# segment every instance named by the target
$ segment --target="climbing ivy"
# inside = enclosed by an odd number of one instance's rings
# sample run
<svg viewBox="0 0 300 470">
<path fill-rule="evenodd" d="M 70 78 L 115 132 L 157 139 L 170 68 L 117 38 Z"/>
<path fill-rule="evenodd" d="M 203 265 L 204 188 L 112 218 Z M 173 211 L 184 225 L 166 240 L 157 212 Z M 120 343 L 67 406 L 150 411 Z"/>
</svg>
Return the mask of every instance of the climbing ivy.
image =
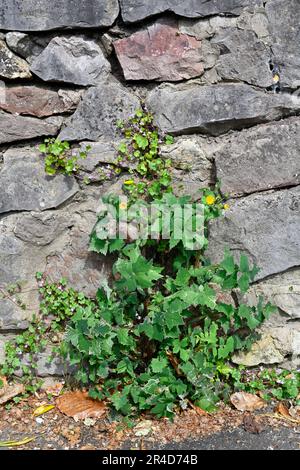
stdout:
<svg viewBox="0 0 300 470">
<path fill-rule="evenodd" d="M 87 155 L 91 148 L 90 145 L 86 146 L 85 150 L 80 151 L 79 154 L 73 154 L 71 150 L 69 142 L 65 141 L 61 141 L 56 138 L 52 138 L 48 139 L 45 139 L 44 143 L 39 146 L 40 152 L 45 155 L 45 170 L 47 174 L 52 176 L 60 173 L 67 175 L 71 175 L 77 172 L 78 168 L 78 163 L 79 159 L 85 159 Z"/>
</svg>

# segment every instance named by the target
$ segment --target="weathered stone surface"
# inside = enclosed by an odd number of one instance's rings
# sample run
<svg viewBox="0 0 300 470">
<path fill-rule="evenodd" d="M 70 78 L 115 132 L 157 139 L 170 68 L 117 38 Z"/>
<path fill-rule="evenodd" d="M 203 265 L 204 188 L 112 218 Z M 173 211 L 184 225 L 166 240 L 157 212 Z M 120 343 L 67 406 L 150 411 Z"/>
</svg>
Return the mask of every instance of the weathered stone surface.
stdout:
<svg viewBox="0 0 300 470">
<path fill-rule="evenodd" d="M 273 63 L 279 66 L 280 72 L 281 86 L 284 87 L 296 88 L 300 86 L 300 58 L 298 45 L 300 41 L 300 4 L 298 0 L 291 0 L 287 2 L 282 2 L 279 0 L 273 0 L 266 3 L 266 11 L 269 22 L 269 27 L 272 38 Z"/>
<path fill-rule="evenodd" d="M 239 200 L 229 202 L 231 208 L 222 219 L 212 221 L 210 229 L 210 243 L 208 253 L 213 262 L 217 262 L 223 257 L 224 249 L 228 246 L 235 253 L 245 252 L 249 257 L 251 261 L 256 263 L 261 269 L 256 279 L 262 279 L 267 276 L 285 271 L 290 268 L 300 264 L 300 186 L 291 189 L 261 194 L 252 195 Z"/>
<path fill-rule="evenodd" d="M 48 346 L 44 351 L 35 356 L 36 372 L 37 376 L 44 378 L 50 376 L 55 377 L 55 376 L 59 377 L 64 375 L 66 372 L 66 368 L 63 359 L 59 357 L 53 355 L 52 350 L 52 346 Z M 0 364 L 3 364 L 5 360 L 5 346 L 8 341 L 14 340 L 15 336 L 10 334 L 0 335 Z M 25 356 L 22 361 L 24 365 L 30 366 L 32 363 L 29 358 Z M 22 376 L 21 369 L 14 374 L 18 377 Z M 48 359 L 51 358 L 51 361 Z"/>
<path fill-rule="evenodd" d="M 210 156 L 215 159 L 217 176 L 222 182 L 222 192 L 235 196 L 275 188 L 285 187 L 300 184 L 300 118 L 291 118 L 281 121 L 256 127 L 227 135 L 218 139 L 216 145 L 210 145 Z"/>
<path fill-rule="evenodd" d="M 263 3 L 259 0 L 214 0 L 210 1 L 204 0 L 150 0 L 141 0 L 137 3 L 136 0 L 120 0 L 122 16 L 125 22 L 132 22 L 139 21 L 150 16 L 168 11 L 173 12 L 178 15 L 190 18 L 196 18 L 213 15 L 226 13 L 239 14 L 244 7 L 251 6 Z"/>
<path fill-rule="evenodd" d="M 44 269 L 45 262 L 42 257 L 40 248 L 36 249 L 33 247 L 27 249 L 24 243 L 13 236 L 12 231 L 14 221 L 16 220 L 14 216 L 10 216 L 8 220 L 0 220 L 0 285 L 5 289 L 6 286 L 20 281 L 25 292 L 18 296 L 27 307 L 26 310 L 21 309 L 18 305 L 10 300 L 0 300 L 0 330 L 26 329 L 31 318 L 34 312 L 38 311 L 38 294 L 36 290 L 36 284 L 34 281 L 34 275 L 33 271 L 37 272 Z"/>
<path fill-rule="evenodd" d="M 0 29 L 6 30 L 26 32 L 33 31 L 43 31 L 61 28 L 86 28 L 112 25 L 118 15 L 119 11 L 118 0 L 66 0 L 63 2 L 60 0 L 53 0 L 50 2 L 47 0 L 2 0 L 0 7 Z"/>
<path fill-rule="evenodd" d="M 5 90 L 5 98 L 4 102 L 0 102 L 0 108 L 10 113 L 21 115 L 29 115 L 39 117 L 44 117 L 56 114 L 70 112 L 75 110 L 81 98 L 81 92 L 70 90 L 61 90 L 55 91 L 47 88 L 35 86 L 20 86 L 16 87 L 7 87 Z"/>
<path fill-rule="evenodd" d="M 262 364 L 279 364 L 283 362 L 285 358 L 283 354 L 277 349 L 272 336 L 270 335 L 266 335 L 255 343 L 250 351 L 245 353 L 238 353 L 233 356 L 232 361 L 237 364 L 241 364 L 248 367 L 256 366 Z"/>
<path fill-rule="evenodd" d="M 261 339 L 255 343 L 249 352 L 241 352 L 233 356 L 233 361 L 237 364 L 243 364 L 250 367 L 262 364 L 270 365 L 273 364 L 279 364 L 281 367 L 294 369 L 299 367 L 300 363 L 300 327 L 299 323 L 283 323 L 272 326 L 272 322 L 270 319 L 266 324 L 261 327 L 260 331 L 261 335 Z"/>
<path fill-rule="evenodd" d="M 50 117 L 43 120 L 31 117 L 12 115 L 2 111 L 0 111 L 0 144 L 23 140 L 31 139 L 37 137 L 56 135 L 60 128 L 63 122 L 63 118 L 59 117 Z"/>
<path fill-rule="evenodd" d="M 220 49 L 221 54 L 217 63 L 216 68 L 217 72 L 222 79 L 229 80 L 239 80 L 254 85 L 266 88 L 271 86 L 273 82 L 272 74 L 270 70 L 269 63 L 271 56 L 271 51 L 269 47 L 265 45 L 263 41 L 257 38 L 256 34 L 252 31 L 242 30 L 235 28 L 225 28 L 218 31 L 218 33 L 212 38 L 211 43 L 217 45 Z"/>
<path fill-rule="evenodd" d="M 56 81 L 69 83 L 84 86 L 97 84 L 111 69 L 110 64 L 104 56 L 100 48 L 95 41 L 83 37 L 75 36 L 69 37 L 55 37 L 48 45 L 38 57 L 36 57 L 31 66 L 31 71 L 45 81 Z"/>
<path fill-rule="evenodd" d="M 10 50 L 14 52 L 18 55 L 26 59 L 29 64 L 44 50 L 52 39 L 56 36 L 56 32 L 52 32 L 46 33 L 45 31 L 43 35 L 35 35 L 29 34 L 13 31 L 14 32 L 9 32 L 5 35 L 5 39 L 8 46 Z"/>
<path fill-rule="evenodd" d="M 59 136 L 60 140 L 85 140 L 98 141 L 103 137 L 107 139 L 120 137 L 116 125 L 118 120 L 128 119 L 140 105 L 140 103 L 137 97 L 119 84 L 114 82 L 109 83 L 105 82 L 101 86 L 90 88 L 85 94 L 81 103 L 72 117 L 66 121 L 66 126 L 61 132 Z"/>
<path fill-rule="evenodd" d="M 259 123 L 273 120 L 293 114 L 300 109 L 300 98 L 288 95 L 277 95 L 260 91 L 243 84 L 230 84 L 210 86 L 201 86 L 195 83 L 180 85 L 161 85 L 149 93 L 147 101 L 149 108 L 154 112 L 157 124 L 163 131 L 178 134 L 190 133 L 195 131 L 217 135 L 232 129 L 238 129 Z"/>
<path fill-rule="evenodd" d="M 238 18 L 236 17 L 229 17 L 218 16 L 203 20 L 204 19 L 197 20 L 183 19 L 179 19 L 179 28 L 180 32 L 193 36 L 199 39 L 205 39 L 213 37 L 220 29 L 227 28 L 232 28 L 236 27 Z"/>
<path fill-rule="evenodd" d="M 116 178 L 116 174 L 113 170 L 112 165 L 116 165 L 118 141 L 111 142 L 103 140 L 94 143 L 92 142 L 82 142 L 79 148 L 74 148 L 74 154 L 84 150 L 88 144 L 91 148 L 84 160 L 79 161 L 78 177 L 85 181 L 94 182 L 102 182 Z M 128 168 L 128 164 L 126 162 L 118 163 L 118 167 Z"/>
<path fill-rule="evenodd" d="M 29 65 L 26 61 L 21 58 L 17 56 L 11 51 L 8 48 L 4 40 L 0 40 L 0 77 L 8 79 L 29 78 L 31 77 L 30 68 L 29 70 Z"/>
<path fill-rule="evenodd" d="M 43 210 L 56 207 L 66 201 L 79 190 L 74 178 L 58 174 L 55 178 L 47 176 L 45 172 L 43 159 L 37 150 L 30 148 L 13 149 L 13 148 L 4 153 L 4 162 L 3 167 L 0 172 L 0 185 L 2 189 L 0 197 L 0 213 L 15 211 L 20 211 Z"/>
<path fill-rule="evenodd" d="M 206 149 L 207 145 L 204 139 L 198 136 L 191 136 L 177 138 L 174 144 L 168 145 L 162 147 L 162 158 L 171 159 L 172 163 L 171 170 L 176 194 L 189 194 L 197 199 L 200 195 L 199 189 L 202 188 L 207 187 L 214 182 L 214 171 L 212 159 L 208 159 Z"/>
<path fill-rule="evenodd" d="M 62 277 L 67 278 L 72 286 L 76 289 L 85 291 L 89 295 L 94 296 L 101 282 L 111 273 L 110 263 L 105 258 L 88 251 L 89 236 L 97 219 L 96 215 L 101 193 L 98 188 L 87 187 L 84 193 L 78 193 L 69 205 L 57 211 L 48 211 L 41 213 L 17 213 L 9 215 L 0 219 L 0 286 L 4 286 L 21 281 L 23 293 L 21 297 L 27 307 L 25 311 L 21 309 L 15 304 L 7 300 L 0 300 L 0 330 L 22 329 L 28 327 L 28 321 L 39 309 L 39 301 L 35 273 L 39 271 L 50 275 L 53 281 L 58 281 Z M 107 192 L 108 188 L 104 185 L 102 191 Z"/>
<path fill-rule="evenodd" d="M 112 260 L 89 251 L 89 242 L 90 234 L 97 220 L 97 213 L 101 196 L 107 193 L 108 187 L 104 186 L 100 191 L 99 188 L 90 188 L 83 193 L 79 194 L 72 204 L 66 210 L 65 214 L 70 214 L 74 222 L 72 228 L 68 234 L 68 238 L 62 249 L 57 250 L 47 257 L 45 272 L 52 279 L 57 281 L 63 277 L 67 278 L 71 286 L 78 290 L 83 291 L 88 295 L 95 296 L 101 282 L 108 277 L 111 272 Z"/>
<path fill-rule="evenodd" d="M 25 214 L 18 218 L 13 230 L 16 237 L 21 240 L 37 246 L 46 246 L 53 242 L 70 228 L 73 226 L 74 222 L 66 213 L 58 211 L 48 211 L 46 212 L 33 212 Z"/>
<path fill-rule="evenodd" d="M 244 9 L 240 16 L 236 18 L 236 25 L 239 29 L 248 30 L 255 32 L 256 36 L 264 41 L 267 45 L 272 45 L 273 42 L 270 36 L 269 22 L 267 16 L 265 8 L 257 6 L 252 9 Z"/>
<path fill-rule="evenodd" d="M 205 41 L 201 41 L 187 35 L 179 33 L 177 22 L 174 20 L 160 20 L 145 29 L 134 34 L 129 37 L 114 42 L 116 53 L 122 67 L 126 80 L 179 81 L 185 79 L 193 78 L 202 75 L 205 68 L 213 66 L 218 55 L 217 48 L 213 49 L 209 42 Z"/>
<path fill-rule="evenodd" d="M 0 364 L 4 364 L 3 363 L 5 359 L 5 346 L 6 342 L 11 341 L 9 340 L 13 339 L 13 335 L 0 335 Z"/>
<path fill-rule="evenodd" d="M 300 319 L 300 268 L 295 268 L 277 275 L 271 278 L 253 285 L 245 297 L 248 303 L 252 305 L 257 304 L 259 297 L 262 296 L 268 301 L 277 306 L 278 308 L 292 319 Z"/>
</svg>

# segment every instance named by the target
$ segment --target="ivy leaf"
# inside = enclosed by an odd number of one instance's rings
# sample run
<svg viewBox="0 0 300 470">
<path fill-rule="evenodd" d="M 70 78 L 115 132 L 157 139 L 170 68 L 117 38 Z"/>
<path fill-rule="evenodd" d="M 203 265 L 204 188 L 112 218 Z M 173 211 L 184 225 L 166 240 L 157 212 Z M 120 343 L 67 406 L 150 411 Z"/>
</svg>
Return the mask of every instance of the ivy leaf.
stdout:
<svg viewBox="0 0 300 470">
<path fill-rule="evenodd" d="M 129 338 L 129 333 L 128 329 L 124 328 L 119 328 L 117 332 L 117 334 L 118 340 L 121 345 L 127 346 L 131 345 L 132 340 L 133 339 Z"/>
<path fill-rule="evenodd" d="M 152 371 L 155 373 L 160 373 L 164 371 L 164 370 L 168 365 L 168 360 L 165 358 L 154 358 L 156 359 L 152 359 L 151 364 Z"/>
<path fill-rule="evenodd" d="M 224 346 L 220 347 L 218 350 L 218 358 L 221 359 L 225 359 L 229 357 L 234 350 L 235 348 L 234 339 L 233 337 L 229 337 L 226 342 Z"/>
<path fill-rule="evenodd" d="M 220 268 L 221 267 L 225 270 L 227 275 L 232 275 L 236 270 L 234 259 L 232 255 L 231 255 L 229 251 L 225 251 L 225 255 L 223 260 L 220 264 Z"/>
<path fill-rule="evenodd" d="M 136 253 L 129 253 L 130 259 L 121 259 L 115 264 L 114 268 L 114 272 L 119 274 L 122 279 L 116 282 L 116 286 L 121 290 L 125 290 L 131 292 L 137 289 L 144 289 L 151 288 L 154 282 L 158 280 L 162 277 L 161 272 L 164 269 L 161 267 L 155 267 L 151 261 L 147 261 L 144 257 L 140 255 L 136 257 Z"/>
<path fill-rule="evenodd" d="M 180 313 L 179 312 L 169 311 L 165 313 L 165 321 L 168 328 L 170 330 L 174 328 L 184 324 L 184 322 Z"/>
<path fill-rule="evenodd" d="M 105 255 L 108 253 L 109 244 L 108 240 L 102 240 L 97 237 L 95 231 L 91 236 L 89 248 L 90 250 L 100 254 Z"/>
<path fill-rule="evenodd" d="M 249 289 L 250 283 L 249 274 L 245 272 L 241 276 L 238 281 L 238 285 L 242 293 L 246 293 Z"/>
<path fill-rule="evenodd" d="M 180 287 L 182 287 L 188 285 L 189 280 L 191 277 L 191 275 L 188 269 L 182 268 L 180 268 L 177 273 L 176 279 L 175 280 L 175 284 Z"/>
<path fill-rule="evenodd" d="M 139 148 L 142 148 L 140 149 L 145 150 L 149 144 L 148 139 L 142 135 L 140 134 L 136 134 L 134 137 L 134 139 Z"/>
<path fill-rule="evenodd" d="M 249 273 L 249 261 L 247 256 L 243 254 L 242 254 L 240 258 L 240 271 L 243 273 Z"/>
</svg>

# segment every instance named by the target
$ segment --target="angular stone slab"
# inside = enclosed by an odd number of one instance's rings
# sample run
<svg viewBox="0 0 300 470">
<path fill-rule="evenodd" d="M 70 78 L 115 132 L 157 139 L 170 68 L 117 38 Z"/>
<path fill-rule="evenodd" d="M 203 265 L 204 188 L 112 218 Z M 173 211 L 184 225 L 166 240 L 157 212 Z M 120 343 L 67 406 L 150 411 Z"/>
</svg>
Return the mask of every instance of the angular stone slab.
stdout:
<svg viewBox="0 0 300 470">
<path fill-rule="evenodd" d="M 170 171 L 171 171 L 174 183 L 175 194 L 191 194 L 195 199 L 199 199 L 200 195 L 199 189 L 207 187 L 214 183 L 214 170 L 212 158 L 209 158 L 205 147 L 210 148 L 205 139 L 198 136 L 189 136 L 187 137 L 180 137 L 175 140 L 174 144 L 170 145 L 164 145 L 161 151 L 162 157 L 166 159 L 170 159 L 172 163 Z"/>
<path fill-rule="evenodd" d="M 57 34 L 55 31 L 45 32 L 41 35 L 37 34 L 28 34 L 14 31 L 6 33 L 5 38 L 7 44 L 10 50 L 14 52 L 19 56 L 23 57 L 30 65 L 36 57 L 42 53 L 49 43 Z"/>
<path fill-rule="evenodd" d="M 9 50 L 6 44 L 3 40 L 0 40 L 0 78 L 11 79 L 27 78 L 31 78 L 31 72 L 30 74 L 29 64 L 23 59 L 19 57 Z"/>
<path fill-rule="evenodd" d="M 111 68 L 109 63 L 104 56 L 102 51 L 95 41 L 83 37 L 73 36 L 68 37 L 55 37 L 42 52 L 33 62 L 31 66 L 31 71 L 40 78 L 45 81 L 56 81 L 85 86 L 97 84 L 102 77 L 110 72 Z"/>
<path fill-rule="evenodd" d="M 254 284 L 246 295 L 246 299 L 249 304 L 253 305 L 257 304 L 259 297 L 262 296 L 268 301 L 277 306 L 278 308 L 292 319 L 300 319 L 300 268 L 295 268 L 285 272 L 274 276 L 264 281 Z"/>
<path fill-rule="evenodd" d="M 47 0 L 1 0 L 0 7 L 0 30 L 28 32 L 33 31 L 43 31 L 64 28 L 79 28 L 104 27 L 111 26 L 117 17 L 119 12 L 119 7 L 118 0 L 51 0 L 50 2 Z"/>
<path fill-rule="evenodd" d="M 0 108 L 12 114 L 27 115 L 38 117 L 43 117 L 50 116 L 55 114 L 71 112 L 75 110 L 81 98 L 81 92 L 70 90 L 61 90 L 55 91 L 47 88 L 35 86 L 20 86 L 16 87 L 10 87 L 5 89 L 5 98 L 4 102 L 0 101 Z"/>
<path fill-rule="evenodd" d="M 294 188 L 280 191 L 252 195 L 235 201 L 228 201 L 231 207 L 225 216 L 212 222 L 210 229 L 210 242 L 207 254 L 215 263 L 222 259 L 225 247 L 230 248 L 236 254 L 243 252 L 248 255 L 251 261 L 256 263 L 261 269 L 257 276 L 257 280 L 271 275 L 280 273 L 300 264 L 300 185 Z"/>
<path fill-rule="evenodd" d="M 217 177 L 222 183 L 222 191 L 233 196 L 241 195 L 274 188 L 286 187 L 300 184 L 300 118 L 290 118 L 277 122 L 258 126 L 219 138 L 216 143 L 211 145 L 209 149 L 210 157 L 215 159 Z"/>
<path fill-rule="evenodd" d="M 38 311 L 38 297 L 37 292 L 33 290 L 36 286 L 33 273 L 43 269 L 43 264 L 41 253 L 41 247 L 37 250 L 33 247 L 29 250 L 23 242 L 15 237 L 12 232 L 13 228 L 13 224 L 16 218 L 14 214 L 1 221 L 0 226 L 0 286 L 4 288 L 8 285 L 20 282 L 26 293 L 20 294 L 19 297 L 28 307 L 25 311 L 9 299 L 0 300 L 0 330 L 27 329 L 29 320 L 32 318 L 33 313 Z"/>
<path fill-rule="evenodd" d="M 89 237 L 93 227 L 97 219 L 96 214 L 101 194 L 100 188 L 87 187 L 84 192 L 76 194 L 73 200 L 67 206 L 60 209 L 42 212 L 25 212 L 9 214 L 5 217 L 0 218 L 0 286 L 4 286 L 21 281 L 22 289 L 21 299 L 26 304 L 26 310 L 22 310 L 15 304 L 7 300 L 0 300 L 0 330 L 22 329 L 28 327 L 28 321 L 39 308 L 39 297 L 35 276 L 36 272 L 47 272 L 54 282 L 59 281 L 62 277 L 66 277 L 73 288 L 84 292 L 94 297 L 100 284 L 108 275 L 111 271 L 111 263 L 105 258 L 88 251 Z"/>
<path fill-rule="evenodd" d="M 263 92 L 243 84 L 231 84 L 208 86 L 202 86 L 194 83 L 181 85 L 161 85 L 148 94 L 147 105 L 155 115 L 157 125 L 164 131 L 175 134 L 180 134 L 196 132 L 206 133 L 217 135 L 224 133 L 231 129 L 239 129 L 293 114 L 300 109 L 300 98 L 286 94 L 277 94 Z"/>
<path fill-rule="evenodd" d="M 0 144 L 23 140 L 31 139 L 36 137 L 49 136 L 53 136 L 57 134 L 63 122 L 63 117 L 50 117 L 43 120 L 31 117 L 13 115 L 0 111 Z"/>
<path fill-rule="evenodd" d="M 279 0 L 273 0 L 266 3 L 265 9 L 269 23 L 269 28 L 272 38 L 273 63 L 279 66 L 280 70 L 280 79 L 282 87 L 298 88 L 300 85 L 300 56 L 299 52 L 300 34 L 300 4 L 298 0 L 291 0 L 283 2 Z"/>
<path fill-rule="evenodd" d="M 245 30 L 241 30 L 237 28 L 225 28 L 219 30 L 216 35 L 212 38 L 211 43 L 219 47 L 220 51 L 227 51 L 220 55 L 216 68 L 217 72 L 221 79 L 235 81 L 239 80 L 249 84 L 265 88 L 270 87 L 273 83 L 272 73 L 270 69 L 269 62 L 272 56 L 270 48 L 266 46 L 263 40 L 258 39 L 256 34 L 252 31 Z"/>
<path fill-rule="evenodd" d="M 254 344 L 249 352 L 241 352 L 234 355 L 232 359 L 235 364 L 243 365 L 249 367 L 257 366 L 262 364 L 269 365 L 280 364 L 284 362 L 285 357 L 282 352 L 276 346 L 275 342 L 273 338 L 270 334 L 266 334 L 261 339 L 254 343 Z"/>
<path fill-rule="evenodd" d="M 104 82 L 101 86 L 90 88 L 85 94 L 81 103 L 72 117 L 66 121 L 66 126 L 61 132 L 59 136 L 60 140 L 66 140 L 70 141 L 79 140 L 86 140 L 97 141 L 104 137 L 105 139 L 112 138 L 121 138 L 116 125 L 118 120 L 124 120 L 134 113 L 136 109 L 140 107 L 140 103 L 137 97 L 128 90 L 117 83 L 111 82 Z"/>
<path fill-rule="evenodd" d="M 201 41 L 187 35 L 179 33 L 177 22 L 173 20 L 160 20 L 145 29 L 134 34 L 128 37 L 114 42 L 114 46 L 126 80 L 145 80 L 168 81 L 178 81 L 201 76 L 207 66 L 207 56 L 214 51 L 207 41 Z M 215 62 L 218 55 L 216 48 L 215 55 Z M 213 62 L 208 65 L 212 66 Z"/>
<path fill-rule="evenodd" d="M 15 211 L 25 211 L 44 210 L 58 206 L 74 195 L 78 190 L 78 186 L 74 178 L 61 175 L 53 177 L 48 176 L 45 172 L 43 159 L 38 150 L 27 148 L 14 149 L 12 148 L 4 153 L 4 161 L 3 166 L 0 172 L 0 185 L 1 189 L 0 198 L 0 213 Z"/>
<path fill-rule="evenodd" d="M 178 15 L 190 18 L 196 18 L 213 15 L 229 13 L 234 14 L 239 14 L 244 7 L 257 5 L 263 2 L 259 0 L 183 0 L 139 0 L 138 2 L 135 0 L 120 0 L 122 17 L 125 22 L 134 22 L 139 21 L 153 15 L 165 12 L 172 12 Z"/>
</svg>

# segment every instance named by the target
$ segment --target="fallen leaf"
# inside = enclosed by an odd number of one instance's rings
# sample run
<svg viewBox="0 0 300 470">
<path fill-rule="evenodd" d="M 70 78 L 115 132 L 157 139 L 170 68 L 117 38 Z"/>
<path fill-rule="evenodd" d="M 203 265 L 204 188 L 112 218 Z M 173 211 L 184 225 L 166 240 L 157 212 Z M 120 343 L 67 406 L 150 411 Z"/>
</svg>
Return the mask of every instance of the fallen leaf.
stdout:
<svg viewBox="0 0 300 470">
<path fill-rule="evenodd" d="M 230 400 L 234 407 L 240 411 L 252 411 L 254 410 L 263 408 L 266 404 L 266 402 L 262 399 L 256 395 L 244 392 L 238 392 L 231 395 Z"/>
<path fill-rule="evenodd" d="M 279 403 L 276 407 L 275 412 L 276 412 L 289 419 L 291 417 L 288 409 L 283 403 Z"/>
<path fill-rule="evenodd" d="M 23 440 L 19 441 L 1 441 L 0 443 L 0 447 L 7 447 L 22 446 L 34 440 L 36 438 L 34 437 L 30 438 L 24 438 Z"/>
<path fill-rule="evenodd" d="M 57 407 L 62 413 L 70 417 L 73 417 L 75 421 L 82 420 L 86 418 L 100 418 L 105 414 L 107 410 L 106 406 L 103 402 L 95 400 L 89 397 L 87 392 L 75 391 L 73 392 L 68 392 L 63 395 L 56 400 Z"/>
<path fill-rule="evenodd" d="M 243 423 L 243 424 L 245 431 L 255 434 L 257 434 L 261 433 L 263 429 L 262 428 L 255 418 L 250 412 L 246 412 L 245 414 L 244 412 Z"/>
<path fill-rule="evenodd" d="M 37 417 L 46 413 L 50 411 L 56 407 L 53 405 L 42 405 L 40 406 L 34 410 L 33 415 L 35 417 Z"/>
<path fill-rule="evenodd" d="M 21 394 L 25 392 L 25 388 L 23 384 L 15 384 L 13 385 L 4 387 L 4 389 L 2 389 L 3 393 L 1 393 L 0 398 L 0 405 L 5 403 L 9 401 L 16 396 Z"/>
</svg>

